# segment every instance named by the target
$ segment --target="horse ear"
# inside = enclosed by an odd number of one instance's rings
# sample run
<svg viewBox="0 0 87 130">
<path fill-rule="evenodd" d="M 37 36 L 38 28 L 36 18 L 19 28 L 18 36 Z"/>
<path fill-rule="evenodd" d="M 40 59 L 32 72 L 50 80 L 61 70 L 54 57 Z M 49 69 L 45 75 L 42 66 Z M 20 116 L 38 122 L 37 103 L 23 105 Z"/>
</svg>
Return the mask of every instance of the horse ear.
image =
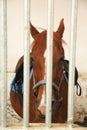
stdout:
<svg viewBox="0 0 87 130">
<path fill-rule="evenodd" d="M 39 32 L 31 23 L 30 21 L 30 31 L 33 38 L 35 39 L 36 35 L 40 34 L 39 33 Z"/>
<path fill-rule="evenodd" d="M 59 34 L 61 38 L 63 37 L 63 33 L 65 28 L 64 25 L 64 20 L 63 18 L 60 22 L 60 24 L 56 32 L 57 33 Z"/>
</svg>

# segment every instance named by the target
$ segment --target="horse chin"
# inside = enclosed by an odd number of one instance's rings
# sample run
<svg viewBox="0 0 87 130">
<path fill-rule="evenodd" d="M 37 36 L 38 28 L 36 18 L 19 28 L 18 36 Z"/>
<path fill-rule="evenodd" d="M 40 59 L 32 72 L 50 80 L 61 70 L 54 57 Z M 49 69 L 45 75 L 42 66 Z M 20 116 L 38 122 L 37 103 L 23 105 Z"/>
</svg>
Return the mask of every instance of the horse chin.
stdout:
<svg viewBox="0 0 87 130">
<path fill-rule="evenodd" d="M 37 109 L 38 115 L 41 119 L 45 119 L 45 115 L 46 116 L 45 114 L 47 113 L 42 114 L 41 109 L 39 109 L 41 110 Z M 52 101 L 52 117 L 54 117 L 55 113 L 55 109 L 56 105 L 55 101 Z M 43 108 L 43 107 L 42 106 L 42 108 Z"/>
<path fill-rule="evenodd" d="M 45 119 L 45 115 L 42 115 L 40 111 L 38 109 L 38 114 L 41 119 Z"/>
</svg>

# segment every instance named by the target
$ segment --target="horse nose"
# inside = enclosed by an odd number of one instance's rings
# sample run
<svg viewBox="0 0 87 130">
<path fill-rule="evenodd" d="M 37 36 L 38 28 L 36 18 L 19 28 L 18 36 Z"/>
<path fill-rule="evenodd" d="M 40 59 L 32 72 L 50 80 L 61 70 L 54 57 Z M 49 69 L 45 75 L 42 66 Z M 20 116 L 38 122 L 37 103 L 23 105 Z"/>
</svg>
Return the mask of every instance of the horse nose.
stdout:
<svg viewBox="0 0 87 130">
<path fill-rule="evenodd" d="M 38 111 L 39 111 L 41 115 L 45 116 L 46 114 L 46 105 L 41 105 L 38 107 Z"/>
</svg>

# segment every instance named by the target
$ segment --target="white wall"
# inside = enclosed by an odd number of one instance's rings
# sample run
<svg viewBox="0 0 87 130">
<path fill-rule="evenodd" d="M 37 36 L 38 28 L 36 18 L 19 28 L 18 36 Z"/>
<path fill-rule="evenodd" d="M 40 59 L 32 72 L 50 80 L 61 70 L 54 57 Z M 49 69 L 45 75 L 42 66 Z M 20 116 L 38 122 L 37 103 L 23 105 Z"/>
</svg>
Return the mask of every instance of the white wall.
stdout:
<svg viewBox="0 0 87 130">
<path fill-rule="evenodd" d="M 7 33 L 8 37 L 7 36 L 8 44 L 8 70 L 13 71 L 18 60 L 23 53 L 24 43 L 24 36 L 23 38 L 24 30 L 24 9 L 24 5 L 23 0 L 8 0 L 8 9 L 7 16 L 8 24 L 8 29 Z M 77 31 L 77 36 L 76 61 L 76 65 L 79 71 L 82 72 L 87 72 L 87 58 L 86 54 L 87 48 L 87 25 L 86 27 L 87 19 L 87 0 L 78 0 L 78 21 L 77 26 L 78 24 Z M 64 39 L 67 43 L 67 45 L 64 45 L 66 57 L 68 58 L 69 56 L 69 39 L 70 25 L 71 5 L 70 0 L 54 0 L 54 30 L 56 30 L 58 26 L 61 19 L 62 18 L 64 18 L 65 26 Z M 31 0 L 31 21 L 34 26 L 38 27 L 47 28 L 47 0 Z"/>
</svg>

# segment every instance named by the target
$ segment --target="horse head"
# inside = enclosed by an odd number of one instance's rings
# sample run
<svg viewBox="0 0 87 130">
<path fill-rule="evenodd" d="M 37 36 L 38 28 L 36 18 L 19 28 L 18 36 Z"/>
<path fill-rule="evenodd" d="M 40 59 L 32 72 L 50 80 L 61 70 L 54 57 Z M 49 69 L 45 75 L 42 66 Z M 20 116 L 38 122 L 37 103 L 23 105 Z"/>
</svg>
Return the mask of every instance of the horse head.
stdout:
<svg viewBox="0 0 87 130">
<path fill-rule="evenodd" d="M 45 30 L 41 32 L 40 32 L 31 24 L 30 23 L 30 28 L 31 34 L 34 39 L 33 44 L 32 42 L 32 47 L 30 55 L 32 61 L 33 73 L 33 91 L 35 96 L 35 100 L 38 113 L 40 117 L 44 118 L 46 114 L 46 68 L 47 64 L 46 60 L 47 48 L 47 31 Z M 57 31 L 53 32 L 53 61 L 52 78 L 52 111 L 53 115 L 56 115 L 53 113 L 55 113 L 57 105 L 56 104 L 61 104 L 58 102 L 62 102 L 62 101 L 64 97 L 65 96 L 65 100 L 68 98 L 62 93 L 67 93 L 63 91 L 64 87 L 63 87 L 65 80 L 63 75 L 64 67 L 64 51 L 62 39 L 64 31 L 64 20 L 62 19 L 58 28 Z M 58 106 L 59 109 L 59 105 Z"/>
</svg>

